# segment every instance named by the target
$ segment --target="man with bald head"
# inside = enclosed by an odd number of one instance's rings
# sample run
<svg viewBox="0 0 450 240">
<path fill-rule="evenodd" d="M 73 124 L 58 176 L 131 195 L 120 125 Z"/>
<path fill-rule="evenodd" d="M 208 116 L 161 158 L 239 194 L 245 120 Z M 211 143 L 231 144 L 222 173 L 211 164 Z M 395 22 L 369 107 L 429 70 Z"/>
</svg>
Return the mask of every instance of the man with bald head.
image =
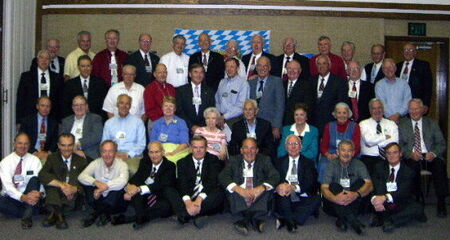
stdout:
<svg viewBox="0 0 450 240">
<path fill-rule="evenodd" d="M 310 59 L 309 61 L 311 76 L 317 75 L 319 73 L 318 70 L 316 63 L 316 59 L 321 55 L 325 55 L 329 57 L 330 61 L 330 72 L 338 76 L 343 79 L 345 79 L 347 75 L 345 70 L 345 66 L 343 61 L 341 57 L 332 53 L 331 54 L 331 49 L 332 45 L 331 40 L 328 36 L 321 36 L 318 40 L 318 47 L 319 53 Z"/>
<path fill-rule="evenodd" d="M 54 72 L 58 74 L 58 78 L 61 79 L 64 77 L 64 70 L 65 58 L 60 56 L 59 55 L 60 45 L 60 41 L 57 39 L 51 39 L 47 41 L 47 49 L 50 55 L 51 60 L 50 61 L 49 69 Z M 37 58 L 34 58 L 31 63 L 30 70 L 34 69 L 37 65 Z"/>
<path fill-rule="evenodd" d="M 263 51 L 264 43 L 264 39 L 261 35 L 257 34 L 252 37 L 251 45 L 252 49 L 252 52 L 242 57 L 242 60 L 246 68 L 247 72 L 247 76 L 248 80 L 252 80 L 256 78 L 257 78 L 257 71 L 256 69 L 257 61 L 261 56 L 265 56 L 266 57 L 270 60 L 271 64 L 271 65 L 275 65 L 274 63 L 274 59 L 275 57 L 271 54 L 267 53 Z"/>
<path fill-rule="evenodd" d="M 295 59 L 300 65 L 302 70 L 300 76 L 301 79 L 308 80 L 310 76 L 309 65 L 309 59 L 306 57 L 301 55 L 296 52 L 297 45 L 297 41 L 292 37 L 288 37 L 283 40 L 282 48 L 283 52 L 280 56 L 276 57 L 274 61 L 275 63 L 273 67 L 272 74 L 281 78 L 285 81 L 289 80 L 288 79 L 287 72 L 287 63 Z"/>
<path fill-rule="evenodd" d="M 152 52 L 151 48 L 152 44 L 152 39 L 151 34 L 143 33 L 139 35 L 138 43 L 139 45 L 139 50 L 136 51 L 128 56 L 124 64 L 129 64 L 136 67 L 136 77 L 135 82 L 141 84 L 145 88 L 149 84 L 155 79 L 153 73 L 160 58 Z"/>
<path fill-rule="evenodd" d="M 374 89 L 373 85 L 366 81 L 362 77 L 362 73 L 364 71 L 358 61 L 350 61 L 347 66 L 347 71 L 349 75 L 348 84 L 348 96 L 350 99 L 351 104 L 350 106 L 353 113 L 352 118 L 354 121 L 359 122 L 370 117 L 368 105 L 370 100 L 375 97 Z"/>
</svg>

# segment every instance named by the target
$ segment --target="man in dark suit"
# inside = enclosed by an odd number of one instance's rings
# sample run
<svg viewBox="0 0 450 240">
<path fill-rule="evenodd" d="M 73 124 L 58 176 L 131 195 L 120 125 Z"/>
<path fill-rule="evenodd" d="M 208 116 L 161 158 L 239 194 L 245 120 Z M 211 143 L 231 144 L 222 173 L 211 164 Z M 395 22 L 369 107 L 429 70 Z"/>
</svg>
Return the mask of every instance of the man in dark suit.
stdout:
<svg viewBox="0 0 450 240">
<path fill-rule="evenodd" d="M 81 95 L 85 97 L 89 105 L 89 111 L 104 117 L 106 120 L 106 115 L 102 109 L 103 103 L 107 92 L 105 84 L 103 80 L 91 75 L 92 69 L 92 62 L 89 56 L 85 55 L 78 58 L 78 68 L 81 74 L 77 77 L 69 80 L 65 83 L 63 93 L 63 106 L 62 113 L 65 118 L 73 113 L 72 108 L 72 102 L 75 96 Z"/>
<path fill-rule="evenodd" d="M 421 99 L 424 105 L 424 109 L 426 113 L 430 106 L 432 93 L 433 79 L 430 64 L 426 61 L 421 60 L 416 58 L 417 52 L 417 48 L 413 43 L 408 43 L 404 45 L 403 50 L 404 61 L 397 63 L 397 69 L 396 76 L 408 82 L 411 89 L 412 98 L 417 98 Z"/>
<path fill-rule="evenodd" d="M 141 84 L 144 88 L 155 79 L 153 75 L 153 72 L 159 62 L 160 58 L 156 55 L 151 52 L 152 38 L 150 34 L 140 34 L 139 39 L 139 49 L 127 57 L 125 64 L 129 64 L 136 67 L 136 77 L 135 82 Z"/>
<path fill-rule="evenodd" d="M 331 63 L 329 57 L 325 55 L 321 55 L 316 58 L 316 64 L 319 74 L 315 76 L 312 76 L 313 98 L 315 102 L 313 107 L 312 124 L 318 128 L 320 135 L 321 135 L 326 124 L 334 120 L 332 113 L 336 104 L 340 102 L 344 102 L 350 105 L 348 97 L 348 86 L 345 81 L 332 73 L 330 73 L 330 69 Z"/>
<path fill-rule="evenodd" d="M 67 206 L 69 210 L 75 208 L 76 201 L 81 201 L 82 188 L 78 181 L 78 176 L 88 164 L 86 159 L 74 154 L 75 139 L 74 135 L 68 133 L 64 133 L 59 136 L 58 145 L 59 151 L 51 154 L 48 158 L 43 167 L 39 173 L 39 180 L 44 185 L 46 192 L 46 205 L 51 208 L 51 212 L 43 222 L 42 225 L 45 227 L 49 227 L 55 225 L 57 229 L 64 229 L 68 228 L 68 225 L 63 214 L 63 209 Z"/>
<path fill-rule="evenodd" d="M 349 74 L 348 87 L 349 90 L 348 95 L 351 104 L 350 106 L 353 113 L 352 120 L 359 123 L 361 121 L 370 117 L 369 106 L 369 101 L 375 97 L 374 86 L 367 81 L 361 79 L 361 75 L 362 71 L 361 65 L 356 61 L 349 61 L 347 70 Z"/>
<path fill-rule="evenodd" d="M 270 122 L 267 121 L 261 118 L 256 117 L 259 109 L 256 100 L 251 99 L 247 99 L 244 104 L 243 113 L 244 118 L 235 123 L 232 127 L 232 131 L 231 140 L 228 146 L 228 150 L 230 155 L 236 155 L 240 154 L 240 149 L 241 149 L 243 140 L 250 137 L 256 139 L 259 152 L 267 156 L 271 156 L 273 147 L 273 143 L 272 128 Z"/>
<path fill-rule="evenodd" d="M 299 103 L 304 103 L 311 109 L 314 102 L 313 95 L 313 89 L 310 82 L 308 78 L 302 78 L 302 74 L 303 70 L 301 66 L 297 60 L 293 60 L 288 63 L 286 67 L 287 75 L 287 81 L 283 81 L 283 85 L 286 98 L 285 99 L 285 108 L 283 120 L 283 126 L 290 125 L 294 123 L 294 110 L 295 106 Z M 308 116 L 312 113 L 308 112 Z"/>
<path fill-rule="evenodd" d="M 197 52 L 190 56 L 189 61 L 189 68 L 192 64 L 197 63 L 203 65 L 205 72 L 205 84 L 214 91 L 213 94 L 217 91 L 220 80 L 224 78 L 225 69 L 224 60 L 222 55 L 216 52 L 210 50 L 211 41 L 210 37 L 207 33 L 203 33 L 199 35 L 198 41 L 201 51 Z"/>
<path fill-rule="evenodd" d="M 301 150 L 302 146 L 301 139 L 297 136 L 292 134 L 286 138 L 285 145 L 288 155 L 278 160 L 275 165 L 276 168 L 280 174 L 280 179 L 281 183 L 277 186 L 275 198 L 276 204 L 276 210 L 278 215 L 277 224 L 277 229 L 281 229 L 285 225 L 290 233 L 297 231 L 297 225 L 303 225 L 311 214 L 318 210 L 321 204 L 321 200 L 316 191 L 317 173 L 313 161 L 301 155 Z"/>
<path fill-rule="evenodd" d="M 183 224 L 192 219 L 194 224 L 197 228 L 201 228 L 206 224 L 207 216 L 218 212 L 222 210 L 222 206 L 224 199 L 224 194 L 218 182 L 218 177 L 223 165 L 216 156 L 206 152 L 207 142 L 205 138 L 201 136 L 194 136 L 190 142 L 192 153 L 177 162 L 177 193 L 171 195 L 173 208 L 179 223 Z"/>
<path fill-rule="evenodd" d="M 421 197 L 420 180 L 420 170 L 425 169 L 431 171 L 433 183 L 438 201 L 437 206 L 437 217 L 446 217 L 447 213 L 445 199 L 448 194 L 448 182 L 445 161 L 443 157 L 446 150 L 446 142 L 438 125 L 435 121 L 429 118 L 423 117 L 424 111 L 424 106 L 421 100 L 417 98 L 413 98 L 408 105 L 408 111 L 410 118 L 403 118 L 399 124 L 399 143 L 403 150 L 403 155 L 406 159 L 406 163 L 416 172 L 416 178 L 413 186 L 417 197 Z"/>
<path fill-rule="evenodd" d="M 42 96 L 47 96 L 51 99 L 53 106 L 51 116 L 58 120 L 60 116 L 59 112 L 60 108 L 59 104 L 60 102 L 60 96 L 62 84 L 62 80 L 59 79 L 57 74 L 49 70 L 50 56 L 48 50 L 40 50 L 37 56 L 37 67 L 29 71 L 23 73 L 22 72 L 17 91 L 16 112 L 16 123 L 18 123 L 25 117 L 36 113 L 36 107 L 37 99 Z"/>
<path fill-rule="evenodd" d="M 385 49 L 384 45 L 380 44 L 374 44 L 371 48 L 371 57 L 373 61 L 373 62 L 366 65 L 365 68 L 366 75 L 368 79 L 365 80 L 369 82 L 373 85 L 375 85 L 377 81 L 381 80 L 385 77 L 383 72 L 382 69 L 382 65 L 385 55 Z"/>
<path fill-rule="evenodd" d="M 271 54 L 267 53 L 263 51 L 264 43 L 264 39 L 261 35 L 257 34 L 252 37 L 251 45 L 252 49 L 252 52 L 243 56 L 242 60 L 245 66 L 246 67 L 248 80 L 252 80 L 256 78 L 257 78 L 257 74 L 256 69 L 257 62 L 260 57 L 264 56 L 268 58 L 273 66 L 275 66 L 275 57 Z"/>
<path fill-rule="evenodd" d="M 49 52 L 51 60 L 50 61 L 50 70 L 58 74 L 58 79 L 63 79 L 64 77 L 64 72 L 65 58 L 60 56 L 58 56 L 60 48 L 60 41 L 57 39 L 51 39 L 47 41 L 47 51 Z M 31 71 L 37 67 L 38 66 L 37 62 L 37 58 L 34 58 L 31 63 L 30 70 Z"/>
<path fill-rule="evenodd" d="M 310 78 L 309 63 L 309 59 L 306 57 L 301 55 L 296 52 L 297 41 L 291 37 L 286 37 L 283 42 L 283 50 L 284 54 L 280 55 L 281 56 L 276 57 L 274 61 L 275 63 L 272 70 L 272 74 L 280 78 L 284 81 L 288 80 L 287 63 L 295 59 L 301 66 L 302 72 L 301 70 L 300 79 L 308 80 Z"/>
<path fill-rule="evenodd" d="M 401 162 L 402 153 L 399 143 L 390 143 L 385 148 L 387 161 L 380 162 L 376 167 L 373 178 L 374 190 L 374 195 L 370 200 L 376 212 L 376 217 L 372 218 L 371 226 L 382 226 L 383 232 L 389 232 L 393 231 L 395 227 L 403 225 L 415 219 L 421 222 L 427 222 L 423 206 L 414 200 L 412 196 L 415 172 L 405 164 Z"/>
<path fill-rule="evenodd" d="M 22 119 L 20 123 L 20 127 L 19 132 L 23 132 L 27 133 L 30 139 L 30 144 L 29 152 L 35 155 L 44 162 L 50 153 L 55 151 L 57 146 L 58 136 L 58 124 L 56 120 L 49 116 L 52 106 L 51 100 L 47 96 L 43 96 L 38 99 L 38 103 L 35 105 L 38 112 L 37 114 L 32 114 L 27 117 Z"/>
<path fill-rule="evenodd" d="M 164 157 L 164 151 L 161 143 L 157 142 L 151 142 L 148 146 L 148 154 L 141 159 L 137 173 L 131 177 L 125 189 L 124 199 L 131 202 L 131 206 L 135 209 L 135 216 L 126 216 L 122 214 L 117 216 L 112 219 L 112 224 L 116 225 L 136 221 L 133 225 L 133 229 L 140 229 L 152 220 L 159 218 L 171 216 L 172 212 L 171 206 L 166 195 L 167 189 L 175 187 L 176 181 L 176 168 L 175 164 L 171 162 Z"/>
<path fill-rule="evenodd" d="M 273 166 L 269 157 L 258 154 L 257 141 L 253 138 L 248 138 L 244 140 L 241 150 L 241 155 L 231 157 L 229 163 L 219 175 L 219 180 L 221 184 L 226 190 L 231 212 L 234 215 L 239 215 L 241 219 L 234 223 L 235 228 L 240 234 L 248 235 L 248 228 L 251 223 L 255 230 L 261 233 L 263 232 L 265 223 L 261 218 L 267 214 L 268 208 L 268 203 L 272 196 L 273 190 L 279 182 L 279 175 L 277 171 Z"/>
<path fill-rule="evenodd" d="M 209 107 L 215 107 L 215 92 L 209 87 L 205 84 L 203 84 L 205 73 L 203 65 L 196 63 L 189 66 L 189 75 L 191 79 L 190 83 L 184 85 L 177 89 L 176 94 L 176 98 L 177 106 L 176 115 L 185 120 L 192 135 L 199 126 L 205 126 L 205 120 L 203 114 L 204 110 Z"/>
</svg>

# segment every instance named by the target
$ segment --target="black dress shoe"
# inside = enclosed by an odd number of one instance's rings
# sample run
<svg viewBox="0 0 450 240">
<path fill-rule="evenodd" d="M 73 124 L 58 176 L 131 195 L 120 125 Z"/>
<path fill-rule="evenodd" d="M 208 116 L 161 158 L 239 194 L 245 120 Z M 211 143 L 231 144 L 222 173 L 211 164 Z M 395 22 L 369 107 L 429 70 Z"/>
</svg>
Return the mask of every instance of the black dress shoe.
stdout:
<svg viewBox="0 0 450 240">
<path fill-rule="evenodd" d="M 95 222 L 97 218 L 97 216 L 95 215 L 90 215 L 90 216 L 82 220 L 82 228 L 86 228 L 90 226 L 95 223 Z"/>
<path fill-rule="evenodd" d="M 293 233 L 297 232 L 297 226 L 295 222 L 293 221 L 286 221 L 286 225 L 287 229 L 288 232 Z"/>
<path fill-rule="evenodd" d="M 138 217 L 137 216 L 136 221 L 133 225 L 133 229 L 138 230 L 144 227 L 149 221 L 150 220 L 146 217 Z"/>
<path fill-rule="evenodd" d="M 118 225 L 127 223 L 125 221 L 125 215 L 121 214 L 116 216 L 115 216 L 111 218 L 111 224 L 114 225 Z"/>
<path fill-rule="evenodd" d="M 383 221 L 381 217 L 379 216 L 373 216 L 370 224 L 370 227 L 379 227 L 383 225 Z"/>
<path fill-rule="evenodd" d="M 320 212 L 319 208 L 315 210 L 312 214 L 316 219 L 319 218 Z"/>
<path fill-rule="evenodd" d="M 30 218 L 26 218 L 21 220 L 21 225 L 22 229 L 30 229 L 32 226 L 32 219 Z"/>
<path fill-rule="evenodd" d="M 60 213 L 56 214 L 56 228 L 59 229 L 67 229 L 68 227 L 68 225 L 66 221 L 64 216 Z"/>
<path fill-rule="evenodd" d="M 279 230 L 285 226 L 285 220 L 281 218 L 277 218 L 276 221 L 276 229 Z"/>
<path fill-rule="evenodd" d="M 426 223 L 427 222 L 427 218 L 424 212 L 423 212 L 416 218 L 417 220 L 418 221 L 422 223 Z"/>
<path fill-rule="evenodd" d="M 393 222 L 391 221 L 393 220 L 387 219 L 389 220 L 385 220 L 382 227 L 383 232 L 393 232 L 393 231 L 395 228 L 395 226 Z"/>
<path fill-rule="evenodd" d="M 248 235 L 248 229 L 247 222 L 245 220 L 242 220 L 235 222 L 233 225 L 236 231 L 241 234 L 244 235 Z"/>
<path fill-rule="evenodd" d="M 181 215 L 177 216 L 177 222 L 181 225 L 185 224 L 189 222 L 189 217 L 184 215 Z"/>
<path fill-rule="evenodd" d="M 359 235 L 362 235 L 363 233 L 363 232 L 360 225 L 357 221 L 353 221 L 355 222 L 350 223 L 351 228 Z"/>
<path fill-rule="evenodd" d="M 253 223 L 252 221 L 254 229 L 258 232 L 261 233 L 263 233 L 264 232 L 265 222 L 261 220 L 256 220 L 258 219 L 254 220 Z"/>
<path fill-rule="evenodd" d="M 439 201 L 437 207 L 437 217 L 442 218 L 446 218 L 447 216 L 447 211 L 446 207 L 445 202 Z"/>
<path fill-rule="evenodd" d="M 199 217 L 195 217 L 193 221 L 194 226 L 199 229 L 203 228 L 206 225 L 207 221 L 207 216 L 197 216 Z"/>
<path fill-rule="evenodd" d="M 48 227 L 53 226 L 56 222 L 56 214 L 53 212 L 49 214 L 46 219 L 43 220 L 42 225 L 44 227 Z"/>
<path fill-rule="evenodd" d="M 101 214 L 98 219 L 97 218 L 96 225 L 99 227 L 104 226 L 109 222 L 111 221 L 110 216 L 106 214 Z"/>
<path fill-rule="evenodd" d="M 347 231 L 347 226 L 344 220 L 339 218 L 338 218 L 335 223 L 335 224 L 339 231 L 343 232 Z"/>
</svg>

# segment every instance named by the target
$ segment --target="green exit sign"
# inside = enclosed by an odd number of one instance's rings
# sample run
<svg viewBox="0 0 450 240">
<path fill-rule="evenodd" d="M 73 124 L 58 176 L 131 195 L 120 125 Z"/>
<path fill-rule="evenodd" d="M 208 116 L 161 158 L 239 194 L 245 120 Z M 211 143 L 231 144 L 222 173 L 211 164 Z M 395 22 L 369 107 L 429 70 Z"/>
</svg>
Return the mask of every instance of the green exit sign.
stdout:
<svg viewBox="0 0 450 240">
<path fill-rule="evenodd" d="M 426 36 L 426 24 L 424 23 L 408 23 L 408 35 L 419 36 Z"/>
</svg>

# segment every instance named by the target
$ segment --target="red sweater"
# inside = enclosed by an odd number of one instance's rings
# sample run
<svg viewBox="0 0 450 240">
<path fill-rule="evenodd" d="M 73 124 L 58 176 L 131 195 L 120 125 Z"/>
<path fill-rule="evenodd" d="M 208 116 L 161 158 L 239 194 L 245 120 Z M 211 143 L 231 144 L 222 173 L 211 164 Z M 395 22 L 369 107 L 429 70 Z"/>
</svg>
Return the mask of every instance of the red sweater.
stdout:
<svg viewBox="0 0 450 240">
<path fill-rule="evenodd" d="M 331 67 L 330 72 L 336 75 L 345 80 L 347 79 L 347 74 L 345 70 L 345 65 L 342 58 L 341 57 L 331 53 L 329 53 L 329 57 L 331 62 Z M 316 55 L 309 60 L 310 72 L 311 76 L 319 75 L 318 74 L 318 72 L 316 64 L 316 58 L 320 55 Z"/>
<path fill-rule="evenodd" d="M 103 79 L 108 89 L 111 87 L 111 71 L 109 67 L 111 59 L 111 52 L 107 49 L 105 49 L 96 54 L 92 62 L 93 67 L 92 71 L 92 75 Z M 121 50 L 117 49 L 115 52 L 116 64 L 117 62 L 118 82 L 122 81 L 122 69 L 125 63 L 126 59 L 128 55 L 127 53 Z"/>
<path fill-rule="evenodd" d="M 144 100 L 145 112 L 146 116 L 150 118 L 153 122 L 157 120 L 163 116 L 162 107 L 163 97 L 170 96 L 175 97 L 176 90 L 171 84 L 167 83 L 161 83 L 155 79 L 154 81 L 146 86 L 144 93 Z"/>
<path fill-rule="evenodd" d="M 323 156 L 326 152 L 328 152 L 330 140 L 329 125 L 329 123 L 327 123 L 324 129 L 322 139 L 320 146 L 320 152 Z M 360 153 L 360 149 L 361 135 L 360 128 L 358 124 L 355 125 L 354 133 L 352 137 L 352 142 L 354 143 L 355 147 L 355 155 L 353 156 L 358 156 Z M 341 133 L 345 132 L 351 120 L 347 120 L 347 122 L 341 125 L 342 124 L 337 123 L 337 131 Z"/>
</svg>

